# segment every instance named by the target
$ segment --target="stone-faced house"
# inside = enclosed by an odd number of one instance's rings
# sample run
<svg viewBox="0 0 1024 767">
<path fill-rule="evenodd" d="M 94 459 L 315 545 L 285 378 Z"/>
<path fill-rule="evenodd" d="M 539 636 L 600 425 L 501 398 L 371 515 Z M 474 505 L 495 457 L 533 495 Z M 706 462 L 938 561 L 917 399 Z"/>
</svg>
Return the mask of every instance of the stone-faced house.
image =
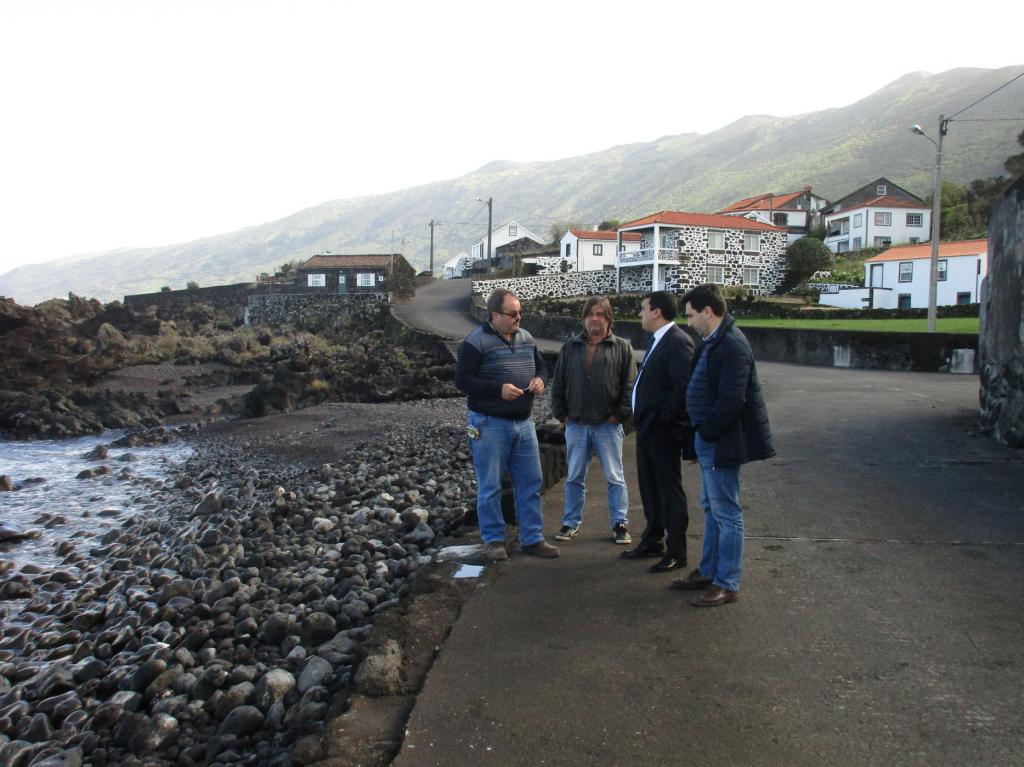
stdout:
<svg viewBox="0 0 1024 767">
<path fill-rule="evenodd" d="M 744 286 L 753 294 L 761 295 L 774 292 L 783 277 L 788 232 L 785 228 L 742 217 L 712 214 L 663 211 L 625 224 L 618 229 L 619 238 L 616 266 L 618 291 L 623 292 L 647 292 L 653 290 L 683 292 L 699 284 L 714 283 L 725 286 Z M 622 236 L 628 233 L 638 233 L 641 237 L 640 249 L 634 252 L 622 252 Z"/>
<path fill-rule="evenodd" d="M 341 255 L 321 254 L 312 257 L 296 267 L 296 286 L 305 292 L 342 294 L 355 297 L 388 301 L 391 295 L 401 296 L 412 295 L 415 272 L 401 254 L 379 254 Z"/>
<path fill-rule="evenodd" d="M 842 253 L 868 247 L 884 247 L 906 243 L 913 244 L 930 241 L 931 209 L 918 197 L 882 177 L 829 205 L 821 211 L 826 228 L 825 244 L 835 253 Z"/>
<path fill-rule="evenodd" d="M 811 186 L 805 186 L 801 191 L 779 194 L 764 194 L 734 202 L 719 212 L 724 215 L 740 216 L 786 228 L 788 232 L 788 245 L 809 234 L 821 221 L 820 211 L 830 204 L 827 199 L 814 194 Z"/>
</svg>

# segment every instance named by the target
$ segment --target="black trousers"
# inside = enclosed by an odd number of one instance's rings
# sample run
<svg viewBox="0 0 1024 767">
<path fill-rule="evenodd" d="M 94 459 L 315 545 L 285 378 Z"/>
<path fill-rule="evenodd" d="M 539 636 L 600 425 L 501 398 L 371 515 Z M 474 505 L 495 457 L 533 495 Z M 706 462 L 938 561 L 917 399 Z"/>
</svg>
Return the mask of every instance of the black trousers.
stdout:
<svg viewBox="0 0 1024 767">
<path fill-rule="evenodd" d="M 649 432 L 637 432 L 636 448 L 638 480 L 647 525 L 642 537 L 643 544 L 654 547 L 660 545 L 663 539 L 667 556 L 686 562 L 686 535 L 688 524 L 687 498 L 682 484 L 681 461 L 682 442 L 654 430 Z"/>
</svg>

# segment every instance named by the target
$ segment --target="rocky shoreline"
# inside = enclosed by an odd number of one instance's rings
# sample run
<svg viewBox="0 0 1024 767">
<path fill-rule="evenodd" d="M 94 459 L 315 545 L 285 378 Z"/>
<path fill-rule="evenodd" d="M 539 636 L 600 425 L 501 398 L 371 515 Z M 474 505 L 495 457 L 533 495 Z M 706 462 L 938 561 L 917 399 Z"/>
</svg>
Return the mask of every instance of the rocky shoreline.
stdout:
<svg viewBox="0 0 1024 767">
<path fill-rule="evenodd" d="M 430 568 L 442 540 L 460 525 L 475 496 L 475 481 L 465 442 L 463 400 L 433 399 L 401 403 L 323 405 L 289 415 L 189 427 L 185 435 L 197 451 L 175 475 L 137 498 L 139 512 L 88 544 L 62 543 L 60 567 L 0 573 L 0 592 L 19 601 L 16 612 L 0 604 L 0 765 L 283 765 L 331 756 L 320 747 L 325 721 L 343 710 L 352 694 L 380 695 L 403 690 L 401 659 L 378 637 L 369 662 L 364 662 L 373 625 L 410 595 L 417 576 Z M 157 428 L 134 440 L 164 439 L 177 432 Z"/>
</svg>

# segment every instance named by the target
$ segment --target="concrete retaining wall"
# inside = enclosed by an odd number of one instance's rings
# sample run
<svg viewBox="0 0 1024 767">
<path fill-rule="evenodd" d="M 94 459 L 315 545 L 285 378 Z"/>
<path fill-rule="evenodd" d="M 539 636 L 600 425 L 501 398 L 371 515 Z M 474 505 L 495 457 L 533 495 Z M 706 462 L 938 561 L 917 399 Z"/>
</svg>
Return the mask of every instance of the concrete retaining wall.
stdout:
<svg viewBox="0 0 1024 767">
<path fill-rule="evenodd" d="M 994 209 L 989 224 L 989 272 L 982 290 L 983 296 L 981 320 L 980 366 L 981 380 L 979 425 L 1001 442 L 1015 448 L 1024 447 L 1024 176 L 1004 194 Z"/>
<path fill-rule="evenodd" d="M 892 333 L 744 327 L 740 326 L 748 337 L 757 360 L 836 367 L 934 372 L 978 373 L 977 357 L 978 337 L 971 334 Z M 523 321 L 523 327 L 536 336 L 564 341 L 582 330 L 582 321 L 573 318 L 527 315 Z M 646 345 L 648 336 L 637 321 L 629 319 L 616 319 L 613 332 L 630 341 L 636 349 L 641 349 Z M 485 309 L 474 305 L 472 312 L 483 322 Z"/>
</svg>

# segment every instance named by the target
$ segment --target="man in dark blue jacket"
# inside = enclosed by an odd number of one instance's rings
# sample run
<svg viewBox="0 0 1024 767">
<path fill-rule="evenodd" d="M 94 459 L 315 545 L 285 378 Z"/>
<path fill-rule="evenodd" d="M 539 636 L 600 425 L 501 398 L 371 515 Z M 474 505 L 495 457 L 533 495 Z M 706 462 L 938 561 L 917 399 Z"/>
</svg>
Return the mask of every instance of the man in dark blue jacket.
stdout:
<svg viewBox="0 0 1024 767">
<path fill-rule="evenodd" d="M 477 483 L 477 516 L 488 559 L 495 562 L 508 559 L 501 503 L 501 481 L 506 469 L 512 480 L 522 553 L 545 558 L 558 558 L 559 550 L 544 540 L 541 498 L 543 480 L 537 436 L 532 417 L 534 397 L 545 390 L 546 366 L 532 336 L 520 327 L 522 315 L 520 301 L 510 290 L 499 288 L 491 293 L 487 305 L 489 320 L 463 340 L 459 350 L 455 379 L 456 386 L 468 396 L 468 431 Z"/>
<path fill-rule="evenodd" d="M 695 360 L 686 395 L 687 414 L 695 431 L 695 448 L 702 475 L 701 505 L 705 513 L 705 535 L 700 566 L 671 584 L 676 589 L 705 589 L 692 603 L 697 607 L 720 606 L 738 600 L 744 536 L 743 512 L 739 502 L 739 470 L 741 465 L 750 461 L 767 459 L 775 455 L 767 413 L 749 341 L 737 327 L 717 286 L 705 283 L 683 295 L 687 324 L 705 339 Z"/>
</svg>

